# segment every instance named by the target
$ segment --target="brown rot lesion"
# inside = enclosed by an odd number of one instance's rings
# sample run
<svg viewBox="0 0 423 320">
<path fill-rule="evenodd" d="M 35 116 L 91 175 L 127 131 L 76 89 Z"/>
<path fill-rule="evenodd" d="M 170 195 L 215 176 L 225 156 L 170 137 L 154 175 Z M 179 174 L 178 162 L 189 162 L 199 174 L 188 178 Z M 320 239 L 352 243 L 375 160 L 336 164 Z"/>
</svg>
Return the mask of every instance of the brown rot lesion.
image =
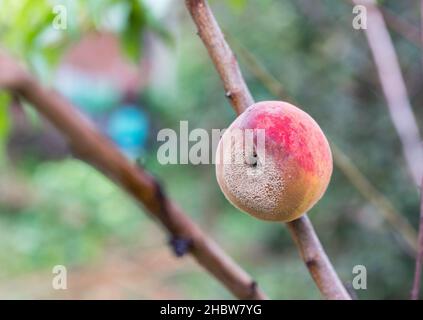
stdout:
<svg viewBox="0 0 423 320">
<path fill-rule="evenodd" d="M 250 157 L 250 166 L 255 167 L 259 166 L 258 165 L 258 156 L 256 152 L 257 151 L 253 151 L 252 155 Z"/>
</svg>

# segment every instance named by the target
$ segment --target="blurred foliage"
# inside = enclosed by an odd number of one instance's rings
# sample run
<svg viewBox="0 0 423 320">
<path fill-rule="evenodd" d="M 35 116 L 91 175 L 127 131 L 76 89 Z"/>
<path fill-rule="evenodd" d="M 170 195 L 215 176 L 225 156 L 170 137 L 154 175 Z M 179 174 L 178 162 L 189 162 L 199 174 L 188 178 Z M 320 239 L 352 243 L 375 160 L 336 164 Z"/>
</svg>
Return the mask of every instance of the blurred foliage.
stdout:
<svg viewBox="0 0 423 320">
<path fill-rule="evenodd" d="M 8 0 L 0 0 L 0 6 L 8 9 L 0 11 L 0 36 L 2 40 L 2 45 L 8 48 L 8 50 L 22 57 L 34 67 L 41 75 L 48 71 L 41 69 L 50 67 L 56 63 L 67 46 L 91 30 L 105 30 L 118 33 L 122 41 L 122 45 L 129 57 L 136 61 L 141 57 L 141 40 L 144 28 L 148 28 L 166 39 L 171 40 L 168 31 L 164 29 L 142 0 L 96 0 L 92 1 L 76 0 L 43 0 L 39 1 L 23 0 L 12 1 Z M 66 31 L 52 27 L 52 23 L 61 10 L 55 11 L 56 6 L 63 6 L 66 10 Z"/>
<path fill-rule="evenodd" d="M 222 1 L 210 1 L 218 21 L 229 37 L 250 50 L 283 85 L 284 92 L 315 118 L 330 138 L 340 146 L 366 175 L 415 226 L 418 218 L 418 194 L 407 174 L 398 138 L 388 116 L 373 62 L 363 33 L 352 28 L 352 7 L 347 1 L 319 0 L 259 1 L 236 0 Z M 152 84 L 142 95 L 157 128 L 169 127 L 179 131 L 179 121 L 188 119 L 190 128 L 225 128 L 236 116 L 225 99 L 220 81 L 181 1 L 169 1 L 171 8 L 163 17 L 155 17 L 142 1 L 0 1 L 0 19 L 0 39 L 3 46 L 19 55 L 34 68 L 46 64 L 46 76 L 67 45 L 92 28 L 114 28 L 132 58 L 143 54 L 139 31 L 146 26 L 166 35 L 174 45 L 166 47 L 176 65 L 175 90 Z M 165 247 L 167 240 L 152 222 L 116 187 L 92 169 L 78 161 L 70 160 L 13 164 L 2 167 L 2 176 L 12 169 L 24 177 L 25 184 L 34 194 L 29 205 L 18 208 L 0 204 L 0 279 L 10 279 L 41 270 L 50 272 L 52 265 L 85 266 L 97 261 L 115 247 L 128 248 L 134 255 L 151 245 Z M 319 294 L 300 259 L 286 229 L 281 225 L 257 221 L 233 208 L 224 198 L 216 185 L 213 166 L 159 165 L 154 154 L 158 144 L 154 140 L 151 152 L 142 159 L 143 165 L 162 181 L 170 195 L 224 247 L 227 252 L 249 271 L 272 298 L 318 298 Z M 374 207 L 365 201 L 336 167 L 330 186 L 325 196 L 309 214 L 335 267 L 346 282 L 352 282 L 354 265 L 366 265 L 368 273 L 368 290 L 357 291 L 358 298 L 408 298 L 413 272 L 413 260 L 400 245 L 396 235 L 387 227 Z M 190 272 L 174 272 L 166 280 L 170 285 L 178 289 L 181 298 L 231 298 L 225 289 L 203 272 L 197 270 Z M 422 85 L 421 50 L 402 36 L 392 32 L 413 105 L 417 106 L 423 103 Z M 51 6 L 55 3 L 64 3 L 68 9 L 69 30 L 53 37 L 54 41 L 46 40 L 51 17 Z M 417 28 L 419 24 L 417 1 L 406 2 L 387 0 L 382 5 Z M 239 56 L 244 75 L 256 100 L 275 99 L 252 74 Z M 0 102 L 0 138 L 8 125 L 5 109 Z M 418 121 L 422 125 L 423 109 L 415 109 Z M 108 13 L 122 18 L 104 20 Z M 166 78 L 172 70 L 167 70 L 159 77 Z M 8 187 L 12 187 L 16 179 L 11 179 Z M 171 16 L 178 22 L 170 25 Z"/>
<path fill-rule="evenodd" d="M 3 164 L 4 159 L 5 155 L 5 147 L 8 135 L 8 133 L 10 129 L 10 119 L 8 113 L 8 106 L 10 102 L 10 97 L 7 93 L 1 92 L 0 93 L 0 164 Z"/>
</svg>

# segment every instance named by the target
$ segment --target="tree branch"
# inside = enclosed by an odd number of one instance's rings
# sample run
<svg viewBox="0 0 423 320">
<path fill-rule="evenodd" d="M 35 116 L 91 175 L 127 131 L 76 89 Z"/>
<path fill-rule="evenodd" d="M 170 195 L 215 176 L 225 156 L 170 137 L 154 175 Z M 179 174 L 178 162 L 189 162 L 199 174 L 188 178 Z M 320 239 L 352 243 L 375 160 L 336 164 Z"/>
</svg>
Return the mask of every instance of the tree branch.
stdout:
<svg viewBox="0 0 423 320">
<path fill-rule="evenodd" d="M 239 266 L 182 211 L 177 205 L 166 196 L 157 181 L 148 173 L 132 164 L 125 158 L 111 142 L 99 133 L 97 129 L 72 106 L 67 100 L 57 93 L 43 87 L 20 67 L 13 59 L 0 52 L 0 88 L 4 88 L 27 100 L 43 115 L 55 125 L 68 141 L 77 155 L 94 166 L 122 187 L 151 213 L 167 230 L 174 241 L 179 239 L 187 245 L 184 251 L 192 254 L 197 261 L 201 265 L 213 275 L 237 297 L 243 299 L 265 299 L 266 297 L 246 272 Z M 175 254 L 181 254 L 179 250 L 175 247 Z"/>
<path fill-rule="evenodd" d="M 206 2 L 193 0 L 195 1 L 186 1 L 187 7 L 194 21 L 197 26 L 198 34 L 201 38 L 220 76 L 224 86 L 226 96 L 230 101 L 232 106 L 238 115 L 254 103 L 254 101 L 241 73 L 236 57 L 225 40 L 223 34 Z"/>
<path fill-rule="evenodd" d="M 378 74 L 386 100 L 389 113 L 392 121 L 402 144 L 403 153 L 411 176 L 418 187 L 423 175 L 423 150 L 418 126 L 409 100 L 407 91 L 401 71 L 397 55 L 382 15 L 374 0 L 354 0 L 355 4 L 364 5 L 367 9 L 367 29 L 364 31 L 376 65 Z"/>
<path fill-rule="evenodd" d="M 383 6 L 384 5 L 379 5 L 378 7 L 388 27 L 393 31 L 407 40 L 407 41 L 416 46 L 420 49 L 422 49 L 422 45 L 420 41 L 419 28 L 398 17 L 397 15 L 388 8 Z M 354 5 L 359 4 L 354 2 L 357 0 L 347 0 L 350 4 Z M 361 1 L 367 1 L 363 0 Z"/>
<path fill-rule="evenodd" d="M 411 293 L 411 300 L 418 300 L 420 288 L 422 267 L 423 265 L 423 178 L 420 187 L 420 214 L 419 223 L 418 246 L 418 250 L 416 256 L 415 271 L 413 285 Z M 423 45 L 423 0 L 420 0 L 420 14 L 421 22 L 420 20 L 421 28 L 421 40 Z"/>
<path fill-rule="evenodd" d="M 243 78 L 235 57 L 228 45 L 206 1 L 204 0 L 186 0 L 186 5 L 197 27 L 200 36 L 224 84 L 225 90 L 230 93 L 230 100 L 233 108 L 239 114 L 254 102 Z M 295 241 L 303 259 L 315 282 L 324 297 L 328 299 L 351 299 L 332 266 L 323 249 L 308 217 L 305 215 L 299 219 L 287 224 L 289 229 Z"/>
<path fill-rule="evenodd" d="M 288 223 L 287 225 L 293 239 L 297 246 L 301 256 L 311 275 L 323 296 L 329 299 L 343 300 L 347 300 L 351 299 L 328 258 L 316 234 L 312 224 L 307 215 L 304 215 L 298 219 Z"/>
<path fill-rule="evenodd" d="M 381 215 L 390 225 L 393 230 L 396 231 L 403 241 L 406 246 L 407 251 L 410 255 L 414 255 L 417 251 L 417 233 L 413 226 L 409 222 L 395 207 L 389 199 L 377 189 L 355 165 L 347 155 L 334 144 L 330 143 L 333 151 L 334 161 L 338 167 L 356 188 L 364 198 L 368 200 L 372 204 L 379 209 L 378 211 Z"/>
</svg>

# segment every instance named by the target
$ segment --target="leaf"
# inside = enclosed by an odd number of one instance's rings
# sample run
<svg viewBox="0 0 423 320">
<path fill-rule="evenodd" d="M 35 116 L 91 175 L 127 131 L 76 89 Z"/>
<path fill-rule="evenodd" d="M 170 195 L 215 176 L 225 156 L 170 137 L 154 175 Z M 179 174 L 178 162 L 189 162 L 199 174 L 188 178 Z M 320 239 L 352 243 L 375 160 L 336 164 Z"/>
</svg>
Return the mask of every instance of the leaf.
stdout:
<svg viewBox="0 0 423 320">
<path fill-rule="evenodd" d="M 229 6 L 234 12 L 239 13 L 243 11 L 246 5 L 247 0 L 230 0 L 228 3 Z"/>
<path fill-rule="evenodd" d="M 53 10 L 53 4 L 46 0 L 37 1 L 23 0 L 16 0 L 13 4 L 7 11 L 0 11 L 0 34 L 3 46 L 7 47 L 7 50 L 28 61 L 31 61 L 32 55 L 41 53 L 44 48 L 52 45 L 45 41 L 45 35 L 49 32 L 54 32 L 52 24 L 55 17 Z M 56 50 L 55 57 L 61 54 L 61 47 L 56 45 L 52 47 Z M 50 59 L 53 53 L 50 49 Z"/>
<path fill-rule="evenodd" d="M 132 0 L 130 3 L 130 10 L 128 14 L 127 23 L 124 30 L 121 38 L 122 40 L 123 48 L 125 52 L 132 60 L 137 62 L 139 60 L 141 51 L 141 40 L 142 32 L 146 24 L 146 10 L 140 1 Z"/>
<path fill-rule="evenodd" d="M 142 35 L 146 28 L 148 28 L 159 36 L 163 41 L 169 45 L 173 45 L 173 38 L 171 34 L 162 24 L 146 5 L 142 0 L 127 0 L 130 7 L 126 24 L 121 37 L 123 47 L 128 56 L 133 60 L 138 62 L 140 58 L 142 47 Z"/>
<path fill-rule="evenodd" d="M 10 101 L 10 95 L 4 92 L 1 92 L 0 95 L 0 140 L 3 140 L 7 135 L 8 134 L 10 125 L 8 112 L 8 108 Z"/>
<path fill-rule="evenodd" d="M 8 107 L 10 102 L 10 95 L 4 92 L 0 92 L 0 163 L 4 161 L 5 148 L 8 134 L 10 130 L 10 120 L 8 111 Z"/>
</svg>

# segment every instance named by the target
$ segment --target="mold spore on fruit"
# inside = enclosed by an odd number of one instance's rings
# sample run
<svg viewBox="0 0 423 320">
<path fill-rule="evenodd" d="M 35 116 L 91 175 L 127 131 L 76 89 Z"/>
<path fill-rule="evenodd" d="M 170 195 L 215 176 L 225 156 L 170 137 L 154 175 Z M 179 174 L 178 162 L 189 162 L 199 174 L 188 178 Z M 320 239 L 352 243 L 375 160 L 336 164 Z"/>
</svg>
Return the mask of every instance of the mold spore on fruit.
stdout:
<svg viewBox="0 0 423 320">
<path fill-rule="evenodd" d="M 307 114 L 293 105 L 284 102 L 274 101 L 267 101 L 253 104 L 231 124 L 222 137 L 217 149 L 216 170 L 217 180 L 220 187 L 228 200 L 238 208 L 260 219 L 278 221 L 290 221 L 299 217 L 313 206 L 323 195 L 329 182 L 332 171 L 332 158 L 328 142 L 317 123 Z M 259 139 L 255 135 L 252 141 L 253 147 L 248 147 L 246 134 L 234 134 L 234 131 L 246 132 L 251 130 L 264 132 L 264 145 L 262 149 L 257 151 Z M 238 159 L 245 159 L 242 161 L 233 161 Z M 231 159 L 226 161 L 221 159 Z"/>
<path fill-rule="evenodd" d="M 242 206 L 250 208 L 257 212 L 262 212 L 263 218 L 266 216 L 272 216 L 277 208 L 277 200 L 279 193 L 284 187 L 283 175 L 275 169 L 274 165 L 270 164 L 271 160 L 264 163 L 264 168 L 259 168 L 248 164 L 232 165 L 225 165 L 223 171 L 224 182 L 231 191 L 234 197 L 238 199 L 242 202 Z"/>
</svg>

